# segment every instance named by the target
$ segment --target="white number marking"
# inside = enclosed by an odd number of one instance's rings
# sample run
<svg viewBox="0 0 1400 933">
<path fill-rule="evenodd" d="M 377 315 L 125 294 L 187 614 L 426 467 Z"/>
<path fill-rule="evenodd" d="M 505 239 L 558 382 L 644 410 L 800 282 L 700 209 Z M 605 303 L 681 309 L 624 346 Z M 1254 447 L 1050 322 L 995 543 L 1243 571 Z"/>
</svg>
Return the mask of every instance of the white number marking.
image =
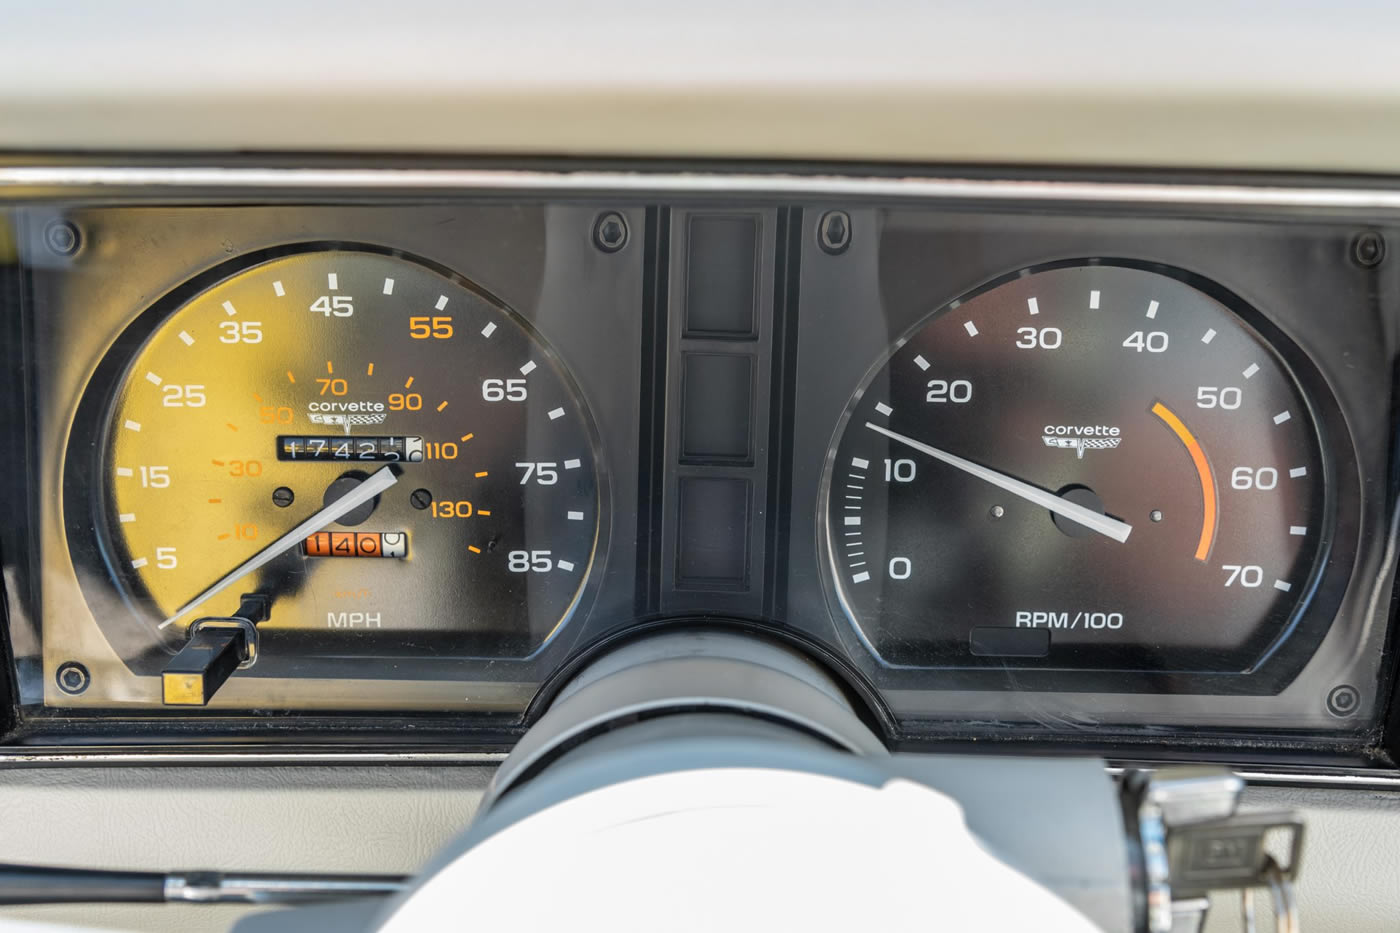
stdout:
<svg viewBox="0 0 1400 933">
<path fill-rule="evenodd" d="M 972 383 L 967 380 L 955 380 L 951 381 L 937 379 L 928 381 L 927 388 L 926 401 L 930 403 L 950 403 L 961 404 L 969 402 L 972 396 Z"/>
<path fill-rule="evenodd" d="M 1018 339 L 1015 346 L 1021 349 L 1039 349 L 1054 350 L 1062 346 L 1063 338 L 1062 332 L 1059 328 L 1051 327 L 1037 330 L 1036 328 L 1025 327 L 1017 329 Z"/>
<path fill-rule="evenodd" d="M 1263 576 L 1262 568 L 1256 565 L 1222 565 L 1222 569 L 1229 574 L 1225 584 L 1226 588 L 1238 582 L 1241 586 L 1248 588 L 1258 588 L 1262 583 Z"/>
<path fill-rule="evenodd" d="M 1167 350 L 1169 343 L 1168 333 L 1157 331 L 1149 332 L 1135 331 L 1121 345 L 1125 347 L 1133 349 L 1137 352 L 1161 353 Z"/>
</svg>

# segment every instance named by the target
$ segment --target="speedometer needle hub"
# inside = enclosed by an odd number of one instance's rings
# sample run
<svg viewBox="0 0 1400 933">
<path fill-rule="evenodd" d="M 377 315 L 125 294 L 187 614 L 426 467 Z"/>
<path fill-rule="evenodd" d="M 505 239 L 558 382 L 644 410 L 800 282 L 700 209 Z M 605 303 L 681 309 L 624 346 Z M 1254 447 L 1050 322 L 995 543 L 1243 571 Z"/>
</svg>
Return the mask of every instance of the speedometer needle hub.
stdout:
<svg viewBox="0 0 1400 933">
<path fill-rule="evenodd" d="M 867 421 L 864 426 L 874 431 L 937 460 L 954 467 L 1023 499 L 1121 543 L 1126 542 L 1132 530 L 1132 526 L 1065 499 L 1055 494 L 1000 472 L 970 461 Z"/>
<path fill-rule="evenodd" d="M 395 484 L 398 478 L 389 466 L 385 466 L 358 485 L 308 518 L 242 563 L 159 624 L 160 629 L 166 628 L 187 612 L 221 592 L 241 578 L 265 565 L 311 535 L 355 510 Z"/>
</svg>

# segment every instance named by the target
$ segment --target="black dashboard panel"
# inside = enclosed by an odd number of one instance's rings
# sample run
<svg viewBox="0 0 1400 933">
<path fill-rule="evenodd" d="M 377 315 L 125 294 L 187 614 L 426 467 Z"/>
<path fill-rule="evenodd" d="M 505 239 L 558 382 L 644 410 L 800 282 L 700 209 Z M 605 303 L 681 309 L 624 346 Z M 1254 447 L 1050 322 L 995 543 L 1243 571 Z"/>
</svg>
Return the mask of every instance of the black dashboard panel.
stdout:
<svg viewBox="0 0 1400 933">
<path fill-rule="evenodd" d="M 1387 709 L 1395 505 L 1393 371 L 1400 338 L 1399 230 L 1384 199 L 1324 196 L 1316 181 L 1253 187 L 1186 178 L 1150 184 L 699 173 L 497 172 L 456 167 L 282 169 L 118 167 L 108 175 L 15 175 L 0 192 L 5 379 L 1 427 L 10 457 L 1 533 L 18 742 L 412 741 L 505 746 L 583 657 L 638 632 L 677 623 L 761 629 L 800 646 L 837 672 L 892 743 L 1000 737 L 1118 747 L 1139 742 L 1295 748 L 1298 753 L 1377 754 Z M 378 476 L 374 497 L 327 518 L 340 499 Z M 243 563 L 299 528 L 255 573 Z"/>
</svg>

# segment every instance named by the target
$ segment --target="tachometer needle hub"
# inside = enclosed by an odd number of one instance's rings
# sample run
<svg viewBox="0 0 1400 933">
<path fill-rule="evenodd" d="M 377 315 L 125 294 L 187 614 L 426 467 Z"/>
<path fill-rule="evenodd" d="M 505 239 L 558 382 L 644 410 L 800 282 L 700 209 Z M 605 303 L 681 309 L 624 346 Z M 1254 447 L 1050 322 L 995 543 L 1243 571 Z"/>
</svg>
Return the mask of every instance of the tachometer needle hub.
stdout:
<svg viewBox="0 0 1400 933">
<path fill-rule="evenodd" d="M 216 595 L 243 577 L 267 564 L 309 536 L 346 515 L 397 483 L 397 475 L 386 465 L 353 489 L 315 513 L 234 569 L 160 623 L 159 628 L 166 628 L 192 609 Z"/>
<path fill-rule="evenodd" d="M 867 428 L 980 479 L 1023 499 L 1121 543 L 1126 542 L 1132 530 L 1132 526 L 1060 497 L 1053 493 L 1000 472 L 970 461 L 870 422 L 865 422 Z"/>
</svg>

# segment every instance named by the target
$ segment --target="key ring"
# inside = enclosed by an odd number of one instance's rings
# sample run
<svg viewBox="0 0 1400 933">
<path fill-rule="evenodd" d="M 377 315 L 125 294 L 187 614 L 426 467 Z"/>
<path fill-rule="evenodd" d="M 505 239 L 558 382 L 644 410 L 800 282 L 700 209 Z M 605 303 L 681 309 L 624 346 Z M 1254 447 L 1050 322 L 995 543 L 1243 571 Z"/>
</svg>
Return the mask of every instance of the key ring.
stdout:
<svg viewBox="0 0 1400 933">
<path fill-rule="evenodd" d="M 1265 856 L 1264 873 L 1271 891 L 1276 919 L 1276 929 L 1281 933 L 1300 933 L 1300 924 L 1295 891 L 1291 882 L 1272 856 Z M 1242 893 L 1242 914 L 1245 933 L 1256 933 L 1256 918 L 1253 888 L 1243 888 Z"/>
</svg>

